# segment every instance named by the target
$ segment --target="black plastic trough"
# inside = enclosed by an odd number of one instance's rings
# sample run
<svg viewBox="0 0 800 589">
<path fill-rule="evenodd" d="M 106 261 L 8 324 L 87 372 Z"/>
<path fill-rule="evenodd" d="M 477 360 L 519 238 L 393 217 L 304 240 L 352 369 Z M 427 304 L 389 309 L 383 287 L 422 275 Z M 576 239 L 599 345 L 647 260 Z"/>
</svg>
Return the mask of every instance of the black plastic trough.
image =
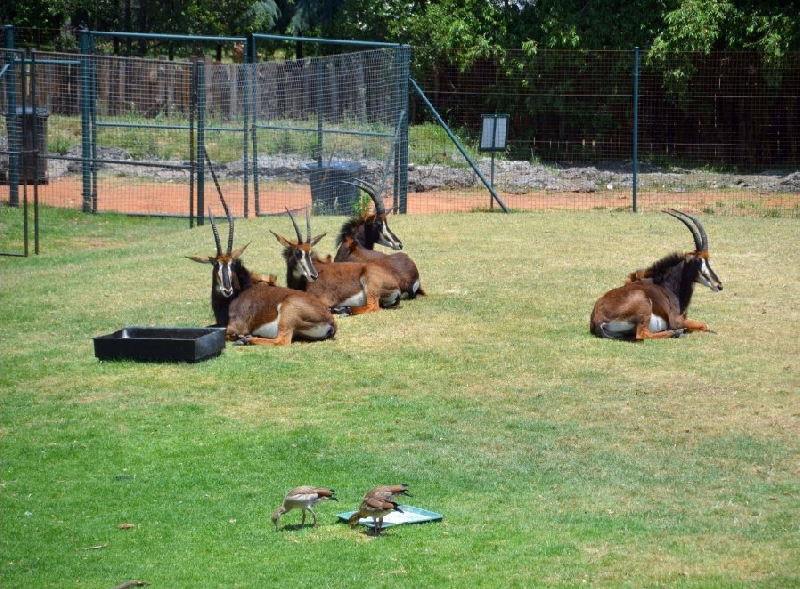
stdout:
<svg viewBox="0 0 800 589">
<path fill-rule="evenodd" d="M 225 346 L 225 328 L 187 328 L 165 327 L 144 327 L 130 326 L 106 335 L 94 338 L 95 356 L 101 360 L 130 360 L 152 362 L 196 362 L 205 360 L 219 355 Z"/>
</svg>

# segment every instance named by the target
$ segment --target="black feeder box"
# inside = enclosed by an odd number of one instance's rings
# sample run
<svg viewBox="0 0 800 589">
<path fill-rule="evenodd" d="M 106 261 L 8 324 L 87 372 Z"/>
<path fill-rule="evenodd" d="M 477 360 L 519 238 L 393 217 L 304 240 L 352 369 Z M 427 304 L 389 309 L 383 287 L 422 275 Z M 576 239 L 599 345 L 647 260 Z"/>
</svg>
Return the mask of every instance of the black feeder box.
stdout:
<svg viewBox="0 0 800 589">
<path fill-rule="evenodd" d="M 9 149 L 21 152 L 20 158 L 18 162 L 19 184 L 31 184 L 44 185 L 48 184 L 47 169 L 47 143 L 49 110 L 43 108 L 17 107 L 13 114 L 6 114 L 6 125 L 9 139 L 15 136 L 15 130 L 18 141 L 18 146 L 8 145 Z M 3 170 L 0 176 L 0 183 L 10 184 L 10 170 Z"/>
<path fill-rule="evenodd" d="M 333 215 L 352 216 L 359 198 L 359 189 L 355 186 L 342 181 L 356 181 L 364 167 L 358 162 L 346 161 L 332 161 L 327 163 L 315 162 L 303 164 L 303 168 L 310 173 L 310 182 L 312 205 L 312 213 L 319 215 Z"/>
<path fill-rule="evenodd" d="M 95 356 L 100 360 L 130 360 L 148 362 L 185 362 L 192 363 L 202 361 L 219 355 L 225 346 L 226 329 L 213 327 L 209 328 L 144 327 L 130 326 L 106 335 L 94 338 Z"/>
</svg>

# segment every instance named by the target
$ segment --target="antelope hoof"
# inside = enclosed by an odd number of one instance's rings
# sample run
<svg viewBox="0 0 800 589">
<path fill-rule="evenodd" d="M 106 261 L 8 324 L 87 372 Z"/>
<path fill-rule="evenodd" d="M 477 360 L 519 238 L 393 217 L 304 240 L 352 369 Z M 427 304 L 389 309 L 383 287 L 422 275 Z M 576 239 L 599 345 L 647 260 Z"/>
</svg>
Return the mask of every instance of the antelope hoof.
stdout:
<svg viewBox="0 0 800 589">
<path fill-rule="evenodd" d="M 352 307 L 346 306 L 337 306 L 331 308 L 331 312 L 340 316 L 344 317 L 352 315 Z"/>
<path fill-rule="evenodd" d="M 234 345 L 241 346 L 251 345 L 251 336 L 240 336 L 234 343 Z"/>
<path fill-rule="evenodd" d="M 685 336 L 687 331 L 685 328 L 681 328 L 683 329 L 678 329 L 673 331 L 673 333 L 672 337 L 675 338 L 681 338 Z"/>
</svg>

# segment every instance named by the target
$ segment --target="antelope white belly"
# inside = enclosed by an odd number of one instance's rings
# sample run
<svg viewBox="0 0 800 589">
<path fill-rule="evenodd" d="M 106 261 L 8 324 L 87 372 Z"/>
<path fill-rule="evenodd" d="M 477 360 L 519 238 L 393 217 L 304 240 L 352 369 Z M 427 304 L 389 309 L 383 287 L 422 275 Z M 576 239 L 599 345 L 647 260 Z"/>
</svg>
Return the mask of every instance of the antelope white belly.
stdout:
<svg viewBox="0 0 800 589">
<path fill-rule="evenodd" d="M 331 331 L 331 325 L 328 323 L 321 323 L 311 328 L 302 330 L 298 330 L 298 333 L 307 338 L 312 339 L 320 339 L 327 338 Z"/>
<path fill-rule="evenodd" d="M 276 338 L 278 334 L 278 326 L 280 315 L 273 321 L 263 324 L 257 328 L 252 331 L 253 335 L 266 338 Z"/>
<path fill-rule="evenodd" d="M 656 314 L 652 314 L 650 320 L 648 328 L 650 332 L 655 333 L 665 331 L 668 329 L 668 324 L 666 320 Z"/>
<path fill-rule="evenodd" d="M 612 333 L 623 334 L 633 333 L 636 329 L 636 324 L 631 322 L 621 321 L 610 321 L 603 324 L 604 331 Z"/>
<path fill-rule="evenodd" d="M 362 291 L 357 294 L 350 297 L 340 302 L 337 306 L 354 307 L 360 307 L 366 305 L 366 294 Z"/>
</svg>

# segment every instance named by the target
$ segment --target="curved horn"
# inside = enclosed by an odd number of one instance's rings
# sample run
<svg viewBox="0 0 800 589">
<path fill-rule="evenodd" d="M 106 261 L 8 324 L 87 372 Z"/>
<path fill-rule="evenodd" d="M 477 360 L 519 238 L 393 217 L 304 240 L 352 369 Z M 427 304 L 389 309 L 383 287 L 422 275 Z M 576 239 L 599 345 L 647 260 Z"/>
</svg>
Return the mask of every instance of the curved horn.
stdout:
<svg viewBox="0 0 800 589">
<path fill-rule="evenodd" d="M 294 216 L 287 206 L 286 210 L 292 222 L 298 239 L 298 243 L 304 243 L 301 232 L 298 226 Z"/>
<path fill-rule="evenodd" d="M 661 212 L 668 214 L 670 217 L 674 217 L 679 221 L 688 227 L 691 232 L 694 239 L 694 246 L 697 251 L 703 251 L 705 248 L 703 244 L 703 241 L 697 231 L 685 217 L 687 217 L 696 223 L 697 223 L 697 219 L 677 209 L 665 209 Z M 704 236 L 705 232 L 703 232 Z"/>
<path fill-rule="evenodd" d="M 234 235 L 234 223 L 228 206 L 223 196 L 221 188 L 210 158 L 207 151 L 204 146 L 204 154 L 221 202 L 227 217 L 229 224 L 229 228 L 227 254 L 230 255 L 232 251 Z M 219 240 L 217 236 L 217 241 L 219 245 Z"/>
<path fill-rule="evenodd" d="M 227 206 L 222 198 L 220 193 L 221 199 L 224 205 L 225 211 L 228 219 L 229 225 L 229 231 L 227 247 L 227 253 L 229 256 L 232 252 L 233 243 L 234 239 L 234 221 L 232 216 Z"/>
<path fill-rule="evenodd" d="M 699 248 L 700 251 L 707 251 L 708 247 L 708 240 L 707 235 L 699 219 L 687 213 L 682 213 L 687 217 L 693 221 L 697 228 L 699 232 L 701 238 L 701 242 Z"/>
<path fill-rule="evenodd" d="M 385 207 L 382 199 L 377 196 L 377 188 L 373 185 L 359 178 L 355 178 L 353 182 L 344 180 L 342 182 L 353 185 L 367 193 L 371 198 L 375 206 L 375 211 L 377 215 L 386 215 Z"/>
<path fill-rule="evenodd" d="M 213 214 L 210 207 L 208 209 L 208 213 L 215 241 L 217 253 L 217 257 L 221 256 L 222 254 L 220 239 L 218 231 Z"/>
</svg>

